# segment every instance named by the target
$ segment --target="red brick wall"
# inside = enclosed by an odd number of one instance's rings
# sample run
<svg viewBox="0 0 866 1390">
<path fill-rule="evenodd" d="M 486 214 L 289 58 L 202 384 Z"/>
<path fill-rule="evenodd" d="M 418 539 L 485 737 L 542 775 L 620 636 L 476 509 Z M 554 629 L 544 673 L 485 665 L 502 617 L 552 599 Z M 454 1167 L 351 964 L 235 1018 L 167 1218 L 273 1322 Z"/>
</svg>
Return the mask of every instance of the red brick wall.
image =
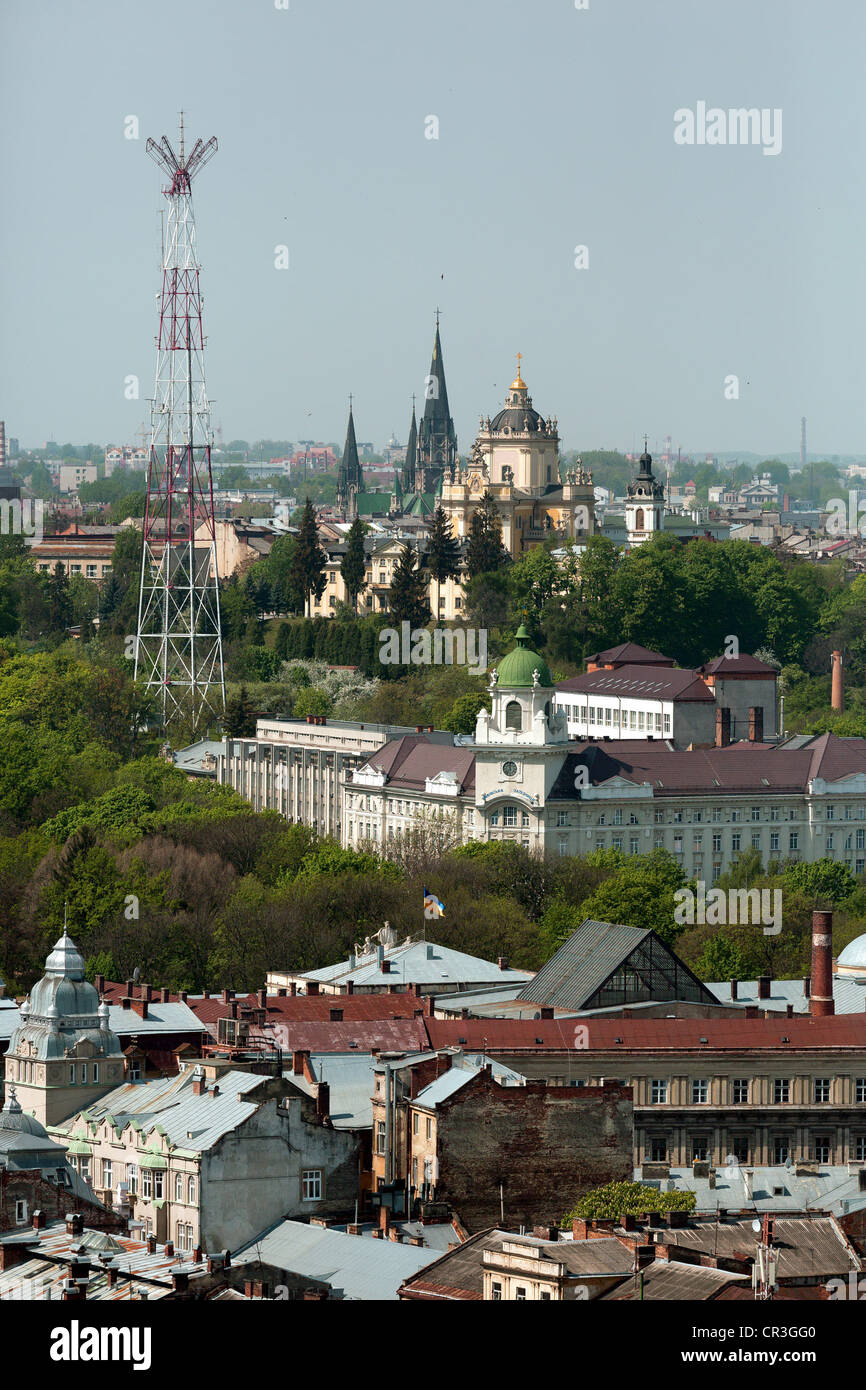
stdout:
<svg viewBox="0 0 866 1390">
<path fill-rule="evenodd" d="M 632 1180 L 633 1104 L 631 1087 L 549 1087 L 531 1084 L 523 1087 L 502 1087 L 485 1072 L 439 1107 L 437 1199 L 448 1200 L 471 1231 L 500 1223 L 500 1182 L 504 1190 L 504 1213 L 507 1226 L 557 1222 L 587 1190 L 612 1181 Z"/>
<path fill-rule="evenodd" d="M 34 1209 L 44 1212 L 47 1226 L 71 1212 L 82 1214 L 85 1226 L 122 1232 L 126 1232 L 126 1223 L 123 1218 L 96 1205 L 91 1205 L 67 1190 L 45 1180 L 39 1170 L 18 1171 L 2 1169 L 0 1173 L 0 1232 L 23 1231 L 29 1229 Z M 15 1218 L 15 1203 L 23 1198 L 28 1204 L 28 1223 L 24 1226 L 17 1225 Z"/>
</svg>

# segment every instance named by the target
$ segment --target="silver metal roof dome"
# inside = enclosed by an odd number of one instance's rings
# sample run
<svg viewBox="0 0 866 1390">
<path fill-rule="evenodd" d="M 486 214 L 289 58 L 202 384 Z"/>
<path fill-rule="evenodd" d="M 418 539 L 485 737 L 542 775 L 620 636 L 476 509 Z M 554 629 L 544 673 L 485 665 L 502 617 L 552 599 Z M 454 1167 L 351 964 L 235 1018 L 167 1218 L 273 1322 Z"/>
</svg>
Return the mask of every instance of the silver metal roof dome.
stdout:
<svg viewBox="0 0 866 1390">
<path fill-rule="evenodd" d="M 48 1138 L 47 1130 L 36 1118 L 23 1112 L 17 1099 L 14 1084 L 9 1084 L 7 1099 L 0 1114 L 0 1130 L 7 1131 L 13 1131 Z"/>
<path fill-rule="evenodd" d="M 862 972 L 866 976 L 866 933 L 854 939 L 843 949 L 838 958 L 837 965 L 841 971 L 847 973 Z"/>
</svg>

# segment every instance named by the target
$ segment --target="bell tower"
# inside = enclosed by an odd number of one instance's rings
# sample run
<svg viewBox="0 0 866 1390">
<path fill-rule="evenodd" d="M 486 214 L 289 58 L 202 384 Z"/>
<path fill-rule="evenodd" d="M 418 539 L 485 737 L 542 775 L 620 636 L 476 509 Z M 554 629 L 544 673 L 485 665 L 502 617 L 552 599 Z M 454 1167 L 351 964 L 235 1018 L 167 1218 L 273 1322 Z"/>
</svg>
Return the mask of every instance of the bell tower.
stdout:
<svg viewBox="0 0 866 1390">
<path fill-rule="evenodd" d="M 644 451 L 639 460 L 640 468 L 635 478 L 627 487 L 626 524 L 629 548 L 639 545 L 664 530 L 664 486 L 652 473 L 652 459 L 648 452 L 646 436 Z"/>
</svg>

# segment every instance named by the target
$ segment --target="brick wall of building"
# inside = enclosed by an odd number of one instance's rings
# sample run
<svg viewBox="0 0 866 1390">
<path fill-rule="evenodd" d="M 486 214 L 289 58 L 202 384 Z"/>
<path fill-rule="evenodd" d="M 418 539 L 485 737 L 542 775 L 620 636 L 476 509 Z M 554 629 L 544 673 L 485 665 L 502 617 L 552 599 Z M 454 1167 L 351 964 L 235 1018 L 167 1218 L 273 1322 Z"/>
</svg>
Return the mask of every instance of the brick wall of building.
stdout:
<svg viewBox="0 0 866 1390">
<path fill-rule="evenodd" d="M 475 1080 L 437 1108 L 438 1160 L 437 1199 L 448 1200 L 470 1230 L 478 1230 L 501 1222 L 500 1183 L 503 1188 L 505 1222 L 529 1225 L 556 1220 L 571 1208 L 583 1193 L 601 1184 L 632 1179 L 633 1108 L 631 1088 L 619 1086 L 590 1087 L 500 1086 L 483 1070 Z"/>
<path fill-rule="evenodd" d="M 0 1169 L 0 1234 L 30 1229 L 34 1210 L 42 1211 L 48 1226 L 69 1213 L 81 1213 L 87 1227 L 119 1232 L 126 1231 L 126 1221 L 115 1213 L 107 1211 L 97 1204 L 92 1205 L 66 1189 L 47 1181 L 38 1170 L 14 1170 Z M 27 1202 L 27 1221 L 23 1224 L 16 1221 L 16 1203 L 19 1199 Z"/>
</svg>

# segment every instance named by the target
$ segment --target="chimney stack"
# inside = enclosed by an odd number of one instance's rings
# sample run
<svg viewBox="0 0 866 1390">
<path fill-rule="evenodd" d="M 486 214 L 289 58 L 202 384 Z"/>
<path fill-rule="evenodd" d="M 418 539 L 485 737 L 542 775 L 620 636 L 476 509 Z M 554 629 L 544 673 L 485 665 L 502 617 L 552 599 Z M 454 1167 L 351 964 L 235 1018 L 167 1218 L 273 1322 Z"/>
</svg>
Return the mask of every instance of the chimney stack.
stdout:
<svg viewBox="0 0 866 1390">
<path fill-rule="evenodd" d="M 329 1084 L 324 1082 L 319 1082 L 317 1087 L 316 1100 L 316 1113 L 318 1121 L 323 1122 L 329 1118 L 330 1106 L 330 1091 Z"/>
<path fill-rule="evenodd" d="M 772 976 L 765 974 L 758 978 L 758 999 L 769 999 L 771 996 L 771 982 Z"/>
<path fill-rule="evenodd" d="M 764 737 L 763 722 L 764 711 L 762 706 L 758 706 L 749 708 L 749 741 L 754 742 L 762 742 Z"/>
<path fill-rule="evenodd" d="M 833 711 L 840 714 L 844 712 L 844 692 L 842 658 L 842 653 L 838 650 L 833 650 L 831 658 L 832 683 L 831 688 L 831 702 Z"/>
<path fill-rule="evenodd" d="M 731 994 L 731 998 L 732 1002 L 738 1000 L 738 980 L 734 979 L 730 980 Z"/>
<path fill-rule="evenodd" d="M 812 917 L 812 953 L 811 976 L 810 1011 L 811 1016 L 824 1016 L 833 1015 L 835 1011 L 833 995 L 832 966 L 832 911 L 814 910 Z"/>
<path fill-rule="evenodd" d="M 716 707 L 716 726 L 715 747 L 727 747 L 731 740 L 731 712 L 729 707 Z"/>
</svg>

